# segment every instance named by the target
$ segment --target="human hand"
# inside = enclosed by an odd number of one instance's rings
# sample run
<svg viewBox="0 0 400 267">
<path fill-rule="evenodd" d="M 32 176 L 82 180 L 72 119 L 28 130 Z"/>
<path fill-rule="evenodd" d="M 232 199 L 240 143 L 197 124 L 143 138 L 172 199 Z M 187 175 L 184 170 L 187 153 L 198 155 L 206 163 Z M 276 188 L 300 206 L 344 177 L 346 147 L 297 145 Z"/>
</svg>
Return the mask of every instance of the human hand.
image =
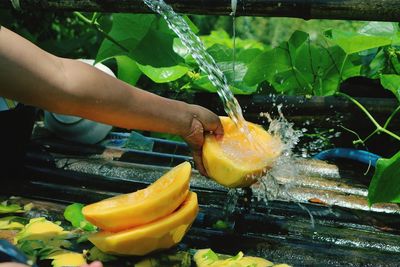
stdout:
<svg viewBox="0 0 400 267">
<path fill-rule="evenodd" d="M 193 159 L 198 170 L 202 175 L 207 176 L 207 173 L 204 167 L 202 159 L 202 150 L 204 139 L 205 134 L 214 134 L 218 138 L 222 138 L 223 134 L 223 128 L 218 116 L 209 110 L 200 106 L 196 105 L 190 105 L 190 113 L 191 117 L 189 118 L 190 122 L 190 126 L 182 136 L 182 137 L 188 144 L 191 149 L 192 153 Z"/>
<path fill-rule="evenodd" d="M 92 263 L 81 266 L 82 267 L 103 267 L 102 263 L 98 261 L 94 261 L 96 262 L 92 262 Z"/>
</svg>

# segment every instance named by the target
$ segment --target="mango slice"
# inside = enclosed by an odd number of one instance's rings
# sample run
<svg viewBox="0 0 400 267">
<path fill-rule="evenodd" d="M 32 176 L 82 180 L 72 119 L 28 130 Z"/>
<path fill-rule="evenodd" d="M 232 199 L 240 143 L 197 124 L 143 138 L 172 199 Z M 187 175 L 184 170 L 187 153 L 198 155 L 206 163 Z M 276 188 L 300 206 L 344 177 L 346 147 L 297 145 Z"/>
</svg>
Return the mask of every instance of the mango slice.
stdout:
<svg viewBox="0 0 400 267">
<path fill-rule="evenodd" d="M 132 193 L 120 195 L 86 206 L 82 210 L 83 215 L 85 216 L 86 220 L 104 230 L 115 232 L 128 229 L 136 226 L 146 224 L 166 216 L 176 210 L 186 197 L 189 191 L 189 183 L 191 172 L 191 166 L 189 162 L 185 162 L 172 169 L 152 184 L 146 188 Z"/>
<path fill-rule="evenodd" d="M 207 135 L 203 147 L 203 164 L 209 176 L 219 183 L 227 187 L 245 187 L 250 185 L 256 181 L 258 177 L 271 167 L 281 152 L 282 144 L 279 138 L 271 135 L 260 126 L 246 121 L 246 123 L 251 135 L 247 137 L 239 130 L 231 119 L 227 117 L 220 117 L 224 130 L 224 135 L 221 140 L 217 140 L 214 135 Z"/>
<path fill-rule="evenodd" d="M 248 266 L 255 267 L 264 267 L 275 266 L 272 262 L 259 257 L 245 256 L 241 251 L 237 255 L 233 257 L 225 255 L 216 254 L 210 249 L 200 249 L 195 253 L 194 257 L 197 267 L 250 267 Z"/>
<path fill-rule="evenodd" d="M 94 245 L 102 251 L 109 254 L 126 255 L 143 255 L 161 249 L 169 248 L 180 242 L 187 231 L 197 216 L 198 210 L 197 194 L 190 191 L 187 197 L 179 208 L 171 214 L 154 222 L 116 233 L 108 232 L 105 231 L 96 233 L 90 236 L 89 239 Z"/>
<path fill-rule="evenodd" d="M 70 267 L 77 266 L 81 266 L 87 263 L 86 262 L 86 261 L 83 255 L 84 254 L 67 251 L 61 251 L 55 253 L 48 257 L 48 259 L 53 259 L 52 264 L 53 267 L 59 267 L 72 266 Z"/>
<path fill-rule="evenodd" d="M 42 217 L 38 217 L 40 218 L 35 218 L 30 220 L 28 224 L 24 226 L 24 228 L 18 233 L 14 239 L 15 244 L 22 240 L 41 240 L 49 242 L 49 240 L 55 239 L 59 239 L 59 240 L 68 238 L 71 233 L 68 231 L 64 231 L 64 229 L 59 225 L 47 220 Z"/>
</svg>

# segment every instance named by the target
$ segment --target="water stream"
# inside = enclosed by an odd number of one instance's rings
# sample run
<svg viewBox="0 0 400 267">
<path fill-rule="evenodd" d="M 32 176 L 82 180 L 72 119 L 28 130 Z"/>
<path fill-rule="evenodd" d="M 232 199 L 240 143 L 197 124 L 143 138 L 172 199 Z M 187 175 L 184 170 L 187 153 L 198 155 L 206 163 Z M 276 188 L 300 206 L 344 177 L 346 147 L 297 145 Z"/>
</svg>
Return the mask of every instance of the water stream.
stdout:
<svg viewBox="0 0 400 267">
<path fill-rule="evenodd" d="M 232 30 L 233 48 L 232 69 L 233 75 L 232 83 L 233 83 L 234 85 L 236 76 L 235 73 L 236 54 L 236 18 L 237 4 L 237 0 L 231 0 L 231 7 L 232 11 L 230 15 L 232 16 Z"/>
<path fill-rule="evenodd" d="M 208 77 L 212 84 L 217 88 L 217 92 L 222 101 L 225 111 L 228 115 L 245 135 L 250 139 L 250 133 L 245 123 L 243 116 L 242 110 L 237 100 L 234 96 L 229 87 L 227 79 L 213 58 L 207 51 L 199 37 L 195 34 L 193 32 L 183 17 L 175 13 L 171 6 L 167 4 L 162 0 L 144 0 L 144 3 L 155 12 L 160 14 L 165 19 L 169 26 L 178 36 L 182 42 L 187 48 L 198 64 L 201 70 L 208 75 Z M 236 1 L 232 1 L 232 6 L 236 13 Z"/>
</svg>

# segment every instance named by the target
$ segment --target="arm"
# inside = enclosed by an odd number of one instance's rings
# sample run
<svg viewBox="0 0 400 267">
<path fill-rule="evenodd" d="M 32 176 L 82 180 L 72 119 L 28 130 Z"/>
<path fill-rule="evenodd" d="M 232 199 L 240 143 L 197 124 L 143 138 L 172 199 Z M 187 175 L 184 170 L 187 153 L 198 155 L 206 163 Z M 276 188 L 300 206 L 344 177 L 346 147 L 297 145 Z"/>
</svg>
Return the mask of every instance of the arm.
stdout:
<svg viewBox="0 0 400 267">
<path fill-rule="evenodd" d="M 180 135 L 188 142 L 192 149 L 195 162 L 200 172 L 205 173 L 201 160 L 201 149 L 204 139 L 204 132 L 213 132 L 217 135 L 222 135 L 223 131 L 218 117 L 210 111 L 204 108 L 179 101 L 167 99 L 131 86 L 100 71 L 84 63 L 73 60 L 56 57 L 42 50 L 23 38 L 1 26 L 0 31 L 0 95 L 26 104 L 33 105 L 54 112 L 79 116 L 96 121 L 124 128 L 162 132 Z"/>
</svg>

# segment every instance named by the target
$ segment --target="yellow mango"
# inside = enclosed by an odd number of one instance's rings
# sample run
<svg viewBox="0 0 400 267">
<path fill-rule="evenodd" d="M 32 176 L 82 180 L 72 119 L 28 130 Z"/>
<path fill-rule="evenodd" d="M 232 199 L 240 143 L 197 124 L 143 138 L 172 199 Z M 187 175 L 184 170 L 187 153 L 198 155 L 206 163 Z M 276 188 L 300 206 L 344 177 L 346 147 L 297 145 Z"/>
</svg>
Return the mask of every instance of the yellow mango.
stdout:
<svg viewBox="0 0 400 267">
<path fill-rule="evenodd" d="M 214 253 L 211 249 L 200 249 L 195 253 L 194 257 L 197 267 L 250 267 L 248 266 L 257 267 L 267 267 L 275 265 L 269 261 L 259 257 L 246 256 L 246 258 L 242 252 L 239 252 L 237 256 L 232 257 L 227 255 L 222 255 Z"/>
<path fill-rule="evenodd" d="M 115 233 L 105 231 L 99 232 L 89 236 L 89 240 L 98 248 L 102 251 L 109 254 L 126 255 L 143 255 L 157 250 L 169 248 L 180 242 L 187 231 L 195 219 L 198 212 L 198 207 L 197 194 L 190 191 L 187 197 L 179 208 L 169 215 L 156 221 L 130 229 Z"/>
<path fill-rule="evenodd" d="M 246 123 L 251 135 L 247 136 L 239 130 L 231 119 L 227 117 L 220 117 L 224 130 L 224 135 L 220 140 L 216 139 L 214 135 L 207 135 L 203 147 L 203 164 L 209 176 L 216 181 L 221 184 L 228 187 L 245 187 L 250 185 L 256 181 L 258 177 L 271 167 L 281 152 L 282 144 L 279 138 L 270 134 L 259 125 L 248 122 Z"/>
<path fill-rule="evenodd" d="M 81 253 L 77 253 L 69 251 L 60 251 L 62 252 L 57 252 L 48 257 L 48 259 L 53 259 L 52 264 L 53 267 L 60 267 L 71 266 L 69 267 L 77 266 L 81 266 L 87 263 L 84 257 Z"/>
<path fill-rule="evenodd" d="M 62 239 L 67 238 L 70 234 L 70 232 L 66 231 L 59 225 L 47 220 L 42 217 L 36 218 L 30 220 L 28 224 L 24 226 L 24 227 L 16 236 L 14 242 L 15 244 L 22 240 L 42 240 L 47 241 L 51 239 Z"/>
<path fill-rule="evenodd" d="M 84 207 L 81 211 L 87 220 L 101 229 L 109 231 L 116 232 L 152 222 L 167 215 L 176 210 L 186 197 L 189 191 L 189 183 L 191 172 L 191 166 L 189 162 L 185 162 L 172 169 L 152 184 L 146 188 L 132 193 L 120 195 L 110 198 L 101 201 Z"/>
</svg>

